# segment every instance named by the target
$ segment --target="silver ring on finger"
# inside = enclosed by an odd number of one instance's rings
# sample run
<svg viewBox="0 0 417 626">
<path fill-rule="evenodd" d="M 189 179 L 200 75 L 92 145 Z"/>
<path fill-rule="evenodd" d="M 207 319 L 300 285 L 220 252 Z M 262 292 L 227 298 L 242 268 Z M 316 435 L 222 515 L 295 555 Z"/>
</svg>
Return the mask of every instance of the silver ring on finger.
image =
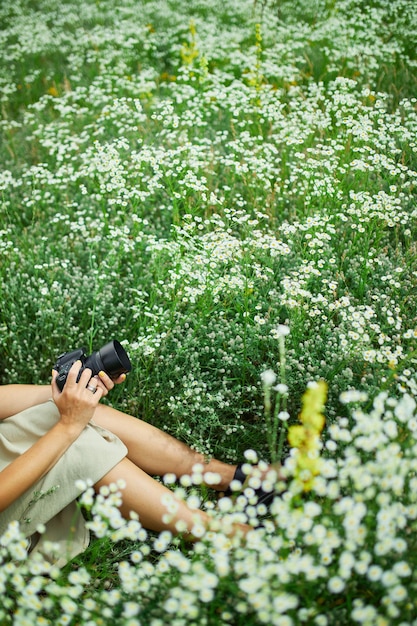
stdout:
<svg viewBox="0 0 417 626">
<path fill-rule="evenodd" d="M 85 387 L 89 390 L 94 394 L 95 392 L 96 394 L 97 388 L 96 386 L 93 386 L 89 384 Z"/>
</svg>

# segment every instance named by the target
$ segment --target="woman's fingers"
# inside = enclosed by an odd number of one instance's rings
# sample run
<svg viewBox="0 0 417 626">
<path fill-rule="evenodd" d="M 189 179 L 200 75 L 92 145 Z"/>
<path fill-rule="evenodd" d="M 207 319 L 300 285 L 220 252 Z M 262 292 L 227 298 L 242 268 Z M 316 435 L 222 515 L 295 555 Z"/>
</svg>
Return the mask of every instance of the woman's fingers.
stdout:
<svg viewBox="0 0 417 626">
<path fill-rule="evenodd" d="M 72 365 L 68 373 L 65 384 L 61 393 L 56 384 L 53 384 L 53 399 L 60 413 L 62 423 L 70 428 L 83 429 L 93 416 L 101 398 L 104 394 L 103 388 L 97 384 L 97 380 L 92 376 L 92 372 L 90 368 L 82 369 L 82 364 L 78 361 Z"/>
<path fill-rule="evenodd" d="M 52 397 L 54 401 L 55 401 L 58 396 L 60 395 L 60 391 L 57 386 L 56 382 L 55 382 L 58 375 L 58 373 L 56 370 L 52 369 L 52 383 L 51 381 Z"/>
<path fill-rule="evenodd" d="M 67 376 L 62 392 L 60 392 L 55 382 L 57 376 L 57 372 L 53 370 L 52 375 L 52 394 L 54 400 L 63 395 L 69 398 L 79 398 L 84 396 L 87 400 L 91 400 L 87 394 L 92 394 L 96 396 L 94 404 L 97 404 L 101 397 L 108 392 L 102 385 L 98 385 L 97 377 L 92 377 L 92 370 L 88 368 L 82 369 L 82 365 L 81 361 L 76 361 L 69 370 Z"/>
<path fill-rule="evenodd" d="M 68 390 L 75 387 L 78 383 L 78 378 L 82 365 L 80 360 L 74 362 L 70 369 L 69 369 L 65 383 L 65 388 Z M 90 375 L 86 374 L 87 370 L 83 370 L 85 371 L 81 374 L 80 381 L 83 375 L 85 380 L 87 375 L 87 383 L 92 374 L 90 369 Z"/>
<path fill-rule="evenodd" d="M 79 374 L 80 370 L 80 368 L 78 368 L 78 373 L 77 371 L 75 381 L 80 387 L 85 388 L 87 388 L 87 386 L 92 378 L 92 370 L 88 368 L 87 368 L 82 371 L 78 382 L 77 383 L 77 378 Z M 72 372 L 72 367 L 71 369 L 68 378 Z M 67 382 L 68 384 L 68 380 L 67 378 Z M 71 379 L 72 381 L 72 376 Z"/>
<path fill-rule="evenodd" d="M 117 384 L 123 383 L 126 379 L 126 375 L 122 374 L 115 380 L 111 379 L 104 371 L 100 371 L 98 375 L 92 376 L 92 370 L 89 368 L 82 369 L 82 365 L 81 361 L 76 361 L 71 367 L 68 372 L 64 388 L 68 394 L 69 391 L 82 393 L 86 388 L 89 393 L 99 393 L 97 400 L 102 397 L 107 395 L 110 390 Z M 58 373 L 53 369 L 52 376 L 52 380 L 53 398 L 55 399 L 60 393 L 58 389 L 54 383 Z"/>
<path fill-rule="evenodd" d="M 98 386 L 103 389 L 103 395 L 107 395 L 108 391 L 110 391 L 116 384 L 120 384 L 124 382 L 126 378 L 126 374 L 121 374 L 118 378 L 114 380 L 109 377 L 104 371 L 100 371 L 98 375 L 95 377 L 97 380 Z"/>
</svg>

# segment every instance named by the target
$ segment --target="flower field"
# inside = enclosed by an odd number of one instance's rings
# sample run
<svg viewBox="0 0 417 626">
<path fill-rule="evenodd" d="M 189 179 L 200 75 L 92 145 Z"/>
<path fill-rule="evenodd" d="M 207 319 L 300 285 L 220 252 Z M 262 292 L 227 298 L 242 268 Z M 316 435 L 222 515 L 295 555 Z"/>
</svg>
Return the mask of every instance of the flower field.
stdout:
<svg viewBox="0 0 417 626">
<path fill-rule="evenodd" d="M 207 455 L 234 462 L 280 461 L 287 478 L 268 513 L 256 504 L 250 484 L 245 496 L 215 502 L 198 488 L 199 472 L 174 490 L 227 521 L 248 516 L 255 529 L 244 545 L 215 532 L 191 547 L 166 534 L 146 533 L 139 520 L 121 521 L 117 507 L 122 485 L 92 501 L 88 483 L 83 497 L 96 538 L 84 556 L 60 571 L 41 559 L 28 559 L 17 524 L 0 539 L 0 624 L 114 624 L 126 626 L 199 625 L 417 625 L 417 243 L 417 11 L 410 0 L 198 0 L 180 3 L 169 0 L 3 0 L 1 4 L 0 123 L 0 382 L 47 383 L 57 354 L 84 345 L 94 351 L 113 337 L 121 341 L 130 355 L 134 371 L 109 397 L 111 404 L 157 425 Z"/>
</svg>

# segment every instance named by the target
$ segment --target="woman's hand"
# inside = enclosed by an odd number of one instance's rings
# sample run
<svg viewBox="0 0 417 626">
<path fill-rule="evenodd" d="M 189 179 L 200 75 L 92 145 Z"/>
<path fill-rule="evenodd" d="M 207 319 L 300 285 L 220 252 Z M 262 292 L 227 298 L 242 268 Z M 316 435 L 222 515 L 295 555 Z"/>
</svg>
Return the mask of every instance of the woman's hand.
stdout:
<svg viewBox="0 0 417 626">
<path fill-rule="evenodd" d="M 97 381 L 97 387 L 100 387 L 103 391 L 102 397 L 106 396 L 109 391 L 114 388 L 115 385 L 123 383 L 126 379 L 126 374 L 122 374 L 115 380 L 111 379 L 104 371 L 100 371 L 98 375 L 93 378 Z"/>
<path fill-rule="evenodd" d="M 92 371 L 88 368 L 83 371 L 77 383 L 77 379 L 82 365 L 80 361 L 74 363 L 69 372 L 62 393 L 59 389 L 55 381 L 58 372 L 53 371 L 52 390 L 52 396 L 60 414 L 60 419 L 28 449 L 0 472 L 0 512 L 4 510 L 30 488 L 53 467 L 66 451 L 80 435 L 93 416 L 101 398 L 117 383 L 124 380 L 123 376 L 113 382 L 106 374 L 92 377 Z M 28 399 L 15 402 L 11 399 L 15 396 L 22 398 L 22 388 L 18 386 L 12 386 L 2 391 L 1 400 L 6 400 L 5 417 L 40 402 L 46 402 L 50 395 L 49 388 L 46 394 L 43 387 L 23 386 Z"/>
<path fill-rule="evenodd" d="M 102 383 L 92 376 L 92 371 L 88 368 L 84 369 L 77 383 L 77 379 L 82 365 L 79 360 L 71 366 L 63 389 L 60 393 L 55 381 L 58 372 L 53 371 L 52 390 L 52 396 L 60 414 L 60 422 L 73 432 L 81 432 L 91 419 L 100 400 L 108 391 L 108 381 Z"/>
</svg>

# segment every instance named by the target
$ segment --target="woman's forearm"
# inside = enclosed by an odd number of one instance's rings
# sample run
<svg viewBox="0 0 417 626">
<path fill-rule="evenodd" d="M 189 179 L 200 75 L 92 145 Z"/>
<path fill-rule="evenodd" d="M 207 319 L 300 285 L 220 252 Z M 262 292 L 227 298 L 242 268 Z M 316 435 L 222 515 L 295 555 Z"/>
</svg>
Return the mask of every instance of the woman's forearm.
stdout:
<svg viewBox="0 0 417 626">
<path fill-rule="evenodd" d="M 0 472 L 0 511 L 5 509 L 41 479 L 55 464 L 78 437 L 92 418 L 101 399 L 115 383 L 105 374 L 98 379 L 91 377 L 92 371 L 87 368 L 83 370 L 81 362 L 77 361 L 70 369 L 62 393 L 58 388 L 55 381 L 58 372 L 53 372 L 53 381 L 51 386 L 9 385 L 0 387 L 0 417 L 5 418 L 19 413 L 25 409 L 46 402 L 51 396 L 59 412 L 59 419 L 51 429 L 42 436 L 28 449 Z"/>
<path fill-rule="evenodd" d="M 78 437 L 85 425 L 81 424 L 64 424 L 60 421 L 56 424 L 30 448 L 0 472 L 0 512 L 9 506 L 48 472 L 71 445 Z"/>
<path fill-rule="evenodd" d="M 50 385 L 27 385 L 12 384 L 0 386 L 0 420 L 16 414 L 30 407 L 46 402 L 51 396 L 51 389 Z"/>
</svg>

